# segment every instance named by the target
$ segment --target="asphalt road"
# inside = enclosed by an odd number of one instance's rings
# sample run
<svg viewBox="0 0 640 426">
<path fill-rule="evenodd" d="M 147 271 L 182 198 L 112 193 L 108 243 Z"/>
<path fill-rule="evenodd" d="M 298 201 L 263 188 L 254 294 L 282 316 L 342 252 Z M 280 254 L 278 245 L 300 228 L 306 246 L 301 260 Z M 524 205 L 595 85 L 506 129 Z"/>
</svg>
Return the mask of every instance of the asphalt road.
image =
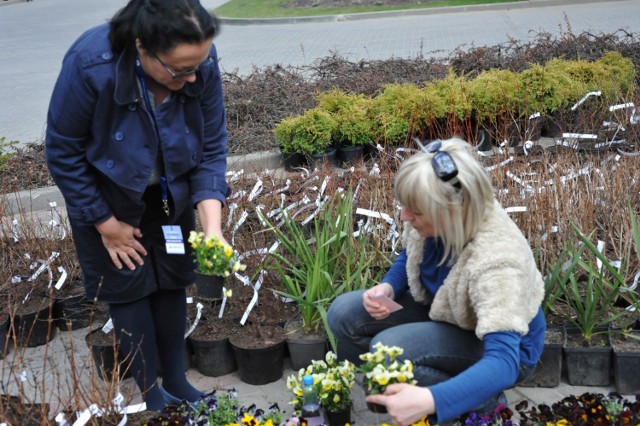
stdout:
<svg viewBox="0 0 640 426">
<path fill-rule="evenodd" d="M 501 5 L 499 10 L 486 10 L 425 14 L 410 12 L 396 16 L 378 15 L 374 18 L 291 23 L 240 25 L 225 24 L 220 35 L 215 41 L 218 47 L 221 68 L 225 71 L 247 75 L 254 69 L 276 64 L 299 66 L 307 65 L 334 52 L 353 60 L 442 55 L 458 47 L 492 45 L 512 39 L 529 40 L 538 32 L 544 31 L 556 34 L 567 29 L 567 21 L 575 33 L 589 31 L 594 33 L 609 32 L 622 28 L 636 33 L 640 33 L 640 1 L 634 0 L 566 4 L 537 0 L 531 0 L 522 7 Z M 23 143 L 40 139 L 44 131 L 49 98 L 64 54 L 68 47 L 85 29 L 107 21 L 127 0 L 36 0 L 29 2 L 10 1 L 0 7 L 0 125 L 0 136 Z M 218 6 L 224 0 L 202 0 L 207 9 Z"/>
</svg>

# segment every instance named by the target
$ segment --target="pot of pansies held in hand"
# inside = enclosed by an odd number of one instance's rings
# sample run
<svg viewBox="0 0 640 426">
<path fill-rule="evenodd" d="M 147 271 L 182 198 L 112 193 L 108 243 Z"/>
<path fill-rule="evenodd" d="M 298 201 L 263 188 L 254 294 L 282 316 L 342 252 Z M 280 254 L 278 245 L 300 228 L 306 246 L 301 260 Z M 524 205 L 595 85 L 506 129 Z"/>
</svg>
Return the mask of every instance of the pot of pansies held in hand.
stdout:
<svg viewBox="0 0 640 426">
<path fill-rule="evenodd" d="M 196 268 L 196 277 L 195 281 L 198 297 L 207 300 L 214 300 L 222 298 L 225 278 L 231 275 L 232 272 L 245 271 L 246 265 L 241 264 L 236 253 L 230 245 L 223 243 L 217 236 L 211 236 L 205 237 L 203 232 L 191 231 L 188 241 L 192 247 L 195 258 Z"/>
<path fill-rule="evenodd" d="M 304 376 L 309 375 L 313 376 L 314 382 L 324 414 L 325 420 L 329 426 L 343 426 L 351 422 L 351 412 L 352 402 L 350 393 L 355 380 L 356 366 L 348 360 L 338 362 L 335 352 L 330 351 L 325 354 L 325 360 L 313 360 L 310 365 L 299 370 L 297 374 L 291 375 L 287 378 L 287 388 L 293 393 L 294 399 L 289 403 L 294 406 L 294 414 L 300 414 L 303 400 L 302 387 Z"/>
<path fill-rule="evenodd" d="M 366 395 L 374 395 L 383 393 L 388 385 L 399 383 L 415 384 L 417 383 L 413 378 L 413 365 L 410 360 L 398 361 L 397 357 L 403 353 L 403 349 L 396 346 L 385 346 L 381 342 L 377 342 L 374 346 L 374 351 L 363 354 L 359 356 L 363 362 L 356 370 L 364 374 L 363 384 Z M 387 411 L 385 406 L 378 404 L 367 402 L 367 406 L 372 412 L 379 413 L 386 413 Z"/>
</svg>

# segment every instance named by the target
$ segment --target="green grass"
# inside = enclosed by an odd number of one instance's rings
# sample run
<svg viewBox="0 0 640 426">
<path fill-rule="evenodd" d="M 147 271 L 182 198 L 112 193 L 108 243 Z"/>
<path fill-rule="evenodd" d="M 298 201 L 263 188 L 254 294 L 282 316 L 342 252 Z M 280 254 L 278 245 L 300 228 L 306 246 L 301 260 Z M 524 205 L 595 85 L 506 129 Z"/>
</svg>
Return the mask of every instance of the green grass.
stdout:
<svg viewBox="0 0 640 426">
<path fill-rule="evenodd" d="M 514 0 L 445 0 L 426 4 L 418 4 L 399 6 L 344 7 L 336 8 L 314 8 L 310 9 L 288 8 L 281 6 L 287 3 L 288 0 L 230 0 L 229 2 L 215 9 L 214 12 L 217 16 L 232 18 L 263 18 L 313 16 L 339 14 L 371 12 L 395 10 L 420 9 L 455 6 L 502 3 L 513 2 Z M 525 0 L 516 0 L 514 1 L 527 1 Z"/>
</svg>

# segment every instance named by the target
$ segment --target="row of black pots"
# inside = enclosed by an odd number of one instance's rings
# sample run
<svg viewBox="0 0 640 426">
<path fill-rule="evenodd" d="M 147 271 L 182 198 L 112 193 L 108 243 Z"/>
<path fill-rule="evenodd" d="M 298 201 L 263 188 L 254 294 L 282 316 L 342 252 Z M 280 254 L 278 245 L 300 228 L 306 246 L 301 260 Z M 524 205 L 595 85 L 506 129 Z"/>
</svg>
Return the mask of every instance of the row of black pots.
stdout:
<svg viewBox="0 0 640 426">
<path fill-rule="evenodd" d="M 306 155 L 302 153 L 295 153 L 284 155 L 282 160 L 284 168 L 288 171 L 294 171 L 300 168 L 308 166 L 312 168 L 323 168 L 328 169 L 339 166 L 346 167 L 356 166 L 364 161 L 366 147 L 362 145 L 357 146 L 339 145 L 320 154 L 310 154 Z"/>
<path fill-rule="evenodd" d="M 10 315 L 6 314 L 0 325 L 0 345 L 6 350 L 9 342 L 15 337 L 15 344 L 19 347 L 34 347 L 44 345 L 54 338 L 58 328 L 62 330 L 73 330 L 88 327 L 92 321 L 95 305 L 87 301 L 83 295 L 63 298 L 52 298 L 35 295 L 31 295 L 31 303 L 22 305 Z"/>
<path fill-rule="evenodd" d="M 323 360 L 327 349 L 326 335 L 319 339 L 285 337 L 284 330 L 281 326 L 262 326 L 262 332 L 279 331 L 271 334 L 279 336 L 261 347 L 249 347 L 241 342 L 237 334 L 214 340 L 206 337 L 189 336 L 185 347 L 188 354 L 193 353 L 194 367 L 204 376 L 215 377 L 227 375 L 237 370 L 240 380 L 248 384 L 261 385 L 279 380 L 282 376 L 285 356 L 289 353 L 294 371 L 306 367 L 314 360 Z M 105 335 L 99 327 L 86 335 L 86 342 L 91 351 L 95 367 L 101 379 L 109 382 L 113 379 L 115 372 L 119 372 L 120 378 L 128 377 L 128 373 L 122 364 L 125 358 L 118 352 L 116 342 L 112 334 Z"/>
<path fill-rule="evenodd" d="M 555 387 L 560 384 L 563 368 L 566 372 L 566 378 L 568 383 L 573 386 L 609 386 L 613 380 L 616 389 L 622 394 L 635 394 L 640 392 L 640 375 L 634 373 L 640 370 L 640 352 L 620 352 L 613 349 L 609 339 L 604 345 L 589 346 L 591 347 L 567 345 L 567 339 L 578 332 L 574 327 L 566 327 L 562 329 L 553 329 L 552 332 L 563 331 L 562 343 L 546 343 L 540 359 L 532 376 L 523 382 L 519 386 Z M 610 339 L 612 334 L 603 334 L 603 338 Z"/>
<path fill-rule="evenodd" d="M 239 338 L 233 335 L 217 340 L 189 337 L 189 341 L 194 352 L 195 366 L 202 375 L 217 377 L 228 374 L 237 370 L 242 381 L 249 384 L 258 385 L 270 383 L 282 378 L 284 356 L 289 355 L 293 369 L 298 370 L 311 364 L 312 360 L 323 360 L 327 350 L 327 342 L 326 335 L 318 336 L 299 336 L 284 334 L 282 338 L 274 340 L 271 344 L 259 348 L 247 347 L 241 343 Z M 286 325 L 284 330 L 288 330 Z"/>
</svg>

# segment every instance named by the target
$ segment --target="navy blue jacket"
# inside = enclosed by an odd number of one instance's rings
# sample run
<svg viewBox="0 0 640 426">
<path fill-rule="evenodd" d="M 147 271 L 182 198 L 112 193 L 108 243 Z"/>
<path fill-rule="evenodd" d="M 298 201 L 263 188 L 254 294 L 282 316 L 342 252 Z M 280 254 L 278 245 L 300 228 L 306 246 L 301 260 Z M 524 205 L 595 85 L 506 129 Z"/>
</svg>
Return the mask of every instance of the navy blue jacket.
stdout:
<svg viewBox="0 0 640 426">
<path fill-rule="evenodd" d="M 108 36 L 109 24 L 103 24 L 84 33 L 70 48 L 64 58 L 61 71 L 55 86 L 49 108 L 46 138 L 46 157 L 52 176 L 64 196 L 70 219 L 77 224 L 92 225 L 103 222 L 112 216 L 138 227 L 144 208 L 141 198 L 148 184 L 160 145 L 164 159 L 164 168 L 172 200 L 172 218 L 178 217 L 186 208 L 206 199 L 217 199 L 223 203 L 230 190 L 226 181 L 227 133 L 221 79 L 215 47 L 211 49 L 212 64 L 200 67 L 195 83 L 188 83 L 156 110 L 159 136 L 139 91 L 135 69 L 135 48 L 133 44 L 118 55 L 113 52 Z"/>
</svg>

